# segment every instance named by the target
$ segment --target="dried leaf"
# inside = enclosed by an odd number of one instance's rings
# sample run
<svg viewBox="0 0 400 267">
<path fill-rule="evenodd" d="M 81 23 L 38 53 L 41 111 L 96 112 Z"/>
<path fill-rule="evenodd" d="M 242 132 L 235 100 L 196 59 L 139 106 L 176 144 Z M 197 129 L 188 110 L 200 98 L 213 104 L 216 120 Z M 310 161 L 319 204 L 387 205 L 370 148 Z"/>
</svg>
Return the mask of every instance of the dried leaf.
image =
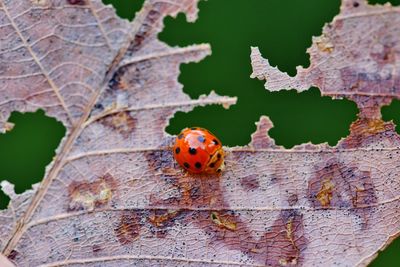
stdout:
<svg viewBox="0 0 400 267">
<path fill-rule="evenodd" d="M 257 48 L 252 48 L 253 77 L 267 80 L 267 90 L 294 88 L 300 91 L 316 85 L 324 95 L 349 98 L 357 103 L 360 109 L 359 119 L 351 125 L 351 133 L 336 146 L 306 144 L 287 150 L 277 145 L 267 134 L 272 125 L 267 117 L 262 117 L 249 145 L 244 147 L 227 148 L 227 170 L 220 176 L 187 175 L 174 163 L 170 148 L 173 137 L 166 134 L 163 130 L 176 111 L 189 111 L 198 105 L 221 104 L 227 107 L 235 102 L 236 98 L 222 97 L 214 93 L 192 100 L 182 92 L 182 87 L 177 81 L 180 63 L 198 62 L 210 53 L 209 45 L 198 45 L 182 48 L 168 46 L 157 39 L 165 16 L 185 12 L 189 21 L 195 21 L 197 13 L 197 0 L 147 0 L 132 24 L 117 18 L 114 11 L 97 0 L 68 0 L 14 1 L 0 0 L 0 61 L 0 130 L 8 130 L 7 118 L 12 111 L 33 111 L 40 108 L 64 123 L 68 131 L 42 183 L 22 195 L 15 195 L 12 185 L 2 182 L 3 191 L 12 198 L 8 209 L 0 212 L 0 248 L 6 256 L 19 266 L 144 266 L 262 266 L 365 265 L 400 233 L 400 187 L 398 157 L 400 140 L 391 122 L 382 122 L 380 108 L 398 96 L 400 88 L 400 27 L 400 9 L 389 6 L 370 6 L 362 0 L 343 0 L 341 12 L 323 31 L 310 48 L 311 64 L 307 69 L 299 68 L 296 76 L 292 77 L 270 66 L 267 60 L 262 58 Z"/>
</svg>

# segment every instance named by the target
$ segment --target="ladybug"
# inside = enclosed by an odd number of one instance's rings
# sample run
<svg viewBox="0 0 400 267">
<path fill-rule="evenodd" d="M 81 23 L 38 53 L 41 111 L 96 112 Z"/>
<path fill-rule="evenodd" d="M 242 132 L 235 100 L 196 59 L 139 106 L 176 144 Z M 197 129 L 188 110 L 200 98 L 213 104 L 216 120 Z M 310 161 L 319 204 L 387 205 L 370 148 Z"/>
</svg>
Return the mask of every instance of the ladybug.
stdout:
<svg viewBox="0 0 400 267">
<path fill-rule="evenodd" d="M 199 174 L 203 173 L 208 174 L 212 174 L 219 173 L 225 169 L 224 158 L 225 155 L 221 143 L 218 138 L 209 131 L 203 128 L 195 127 L 191 128 L 186 128 L 177 136 L 173 150 L 174 158 L 183 168 L 192 173 Z"/>
</svg>

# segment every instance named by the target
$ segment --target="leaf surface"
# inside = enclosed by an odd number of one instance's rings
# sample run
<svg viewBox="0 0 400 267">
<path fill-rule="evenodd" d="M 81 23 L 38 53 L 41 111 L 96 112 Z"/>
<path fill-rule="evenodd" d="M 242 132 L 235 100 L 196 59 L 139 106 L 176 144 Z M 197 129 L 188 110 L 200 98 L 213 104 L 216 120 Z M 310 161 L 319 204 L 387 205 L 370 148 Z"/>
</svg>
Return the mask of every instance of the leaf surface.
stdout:
<svg viewBox="0 0 400 267">
<path fill-rule="evenodd" d="M 254 78 L 265 79 L 268 91 L 294 88 L 301 91 L 317 85 L 324 95 L 349 98 L 357 103 L 360 110 L 359 119 L 351 125 L 351 133 L 336 146 L 305 144 L 288 150 L 276 145 L 267 134 L 273 123 L 264 115 L 261 119 L 248 147 L 227 148 L 227 170 L 220 176 L 187 175 L 174 163 L 170 147 L 174 138 L 163 131 L 175 111 L 189 111 L 198 105 L 221 104 L 227 107 L 235 102 L 236 98 L 219 96 L 213 92 L 196 100 L 190 99 L 177 81 L 180 64 L 198 61 L 211 53 L 207 44 L 171 48 L 157 39 L 165 16 L 185 12 L 189 21 L 195 21 L 197 14 L 197 0 L 148 0 L 132 23 L 119 19 L 111 8 L 96 0 L 30 0 L 14 1 L 0 0 L 0 130 L 5 131 L 10 129 L 7 119 L 11 111 L 33 111 L 40 108 L 66 125 L 67 133 L 41 183 L 21 195 L 15 194 L 11 184 L 2 182 L 3 191 L 12 198 L 8 209 L 0 212 L 0 250 L 18 266 L 210 266 L 365 265 L 400 232 L 399 138 L 392 123 L 381 120 L 380 108 L 398 96 L 400 88 L 400 9 L 389 6 L 369 6 L 366 2 L 343 0 L 340 14 L 324 28 L 322 36 L 315 38 L 310 49 L 311 65 L 307 68 L 299 67 L 294 78 L 269 65 L 257 48 L 252 48 L 251 59 Z"/>
</svg>

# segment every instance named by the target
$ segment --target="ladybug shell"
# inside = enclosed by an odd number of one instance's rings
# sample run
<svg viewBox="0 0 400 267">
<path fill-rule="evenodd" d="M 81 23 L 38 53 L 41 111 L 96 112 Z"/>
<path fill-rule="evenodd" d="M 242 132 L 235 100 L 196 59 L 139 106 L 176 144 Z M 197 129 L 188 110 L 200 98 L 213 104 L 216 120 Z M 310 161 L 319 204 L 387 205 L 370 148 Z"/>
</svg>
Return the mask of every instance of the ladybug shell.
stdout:
<svg viewBox="0 0 400 267">
<path fill-rule="evenodd" d="M 224 168 L 224 153 L 221 143 L 217 137 L 207 130 L 199 127 L 185 128 L 177 137 L 173 149 L 174 158 L 183 168 L 192 173 L 203 173 L 212 174 L 221 172 Z"/>
</svg>

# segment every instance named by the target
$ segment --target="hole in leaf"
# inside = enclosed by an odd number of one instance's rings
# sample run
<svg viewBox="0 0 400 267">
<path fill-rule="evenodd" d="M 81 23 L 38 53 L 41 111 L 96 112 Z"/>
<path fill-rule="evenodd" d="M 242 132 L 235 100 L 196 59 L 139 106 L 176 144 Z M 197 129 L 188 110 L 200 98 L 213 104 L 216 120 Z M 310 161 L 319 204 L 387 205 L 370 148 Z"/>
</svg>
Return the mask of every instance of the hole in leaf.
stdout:
<svg viewBox="0 0 400 267">
<path fill-rule="evenodd" d="M 394 6 L 396 6 L 400 5 L 400 0 L 368 0 L 369 4 L 381 4 L 390 3 Z"/>
<path fill-rule="evenodd" d="M 5 134 L 0 134 L 0 180 L 7 180 L 15 185 L 15 192 L 21 193 L 30 188 L 32 184 L 36 183 L 42 180 L 45 172 L 45 167 L 50 163 L 61 140 L 65 134 L 65 127 L 59 122 L 52 118 L 45 116 L 44 111 L 40 110 L 34 113 L 25 113 L 13 112 L 9 120 L 14 124 L 14 128 L 9 132 Z M 1 208 L 8 206 L 8 200 L 3 193 L 0 197 Z"/>
<path fill-rule="evenodd" d="M 240 98 L 237 104 L 226 110 L 217 105 L 202 107 L 197 107 L 190 113 L 177 112 L 166 129 L 169 133 L 177 135 L 184 128 L 194 125 L 198 125 L 206 128 L 217 135 L 226 146 L 247 145 L 250 141 L 250 136 L 256 129 L 255 122 L 264 114 L 268 114 L 275 126 L 269 131 L 269 135 L 274 138 L 277 144 L 289 147 L 310 141 L 317 143 L 328 142 L 331 146 L 335 145 L 340 138 L 349 135 L 349 126 L 355 119 L 358 110 L 355 103 L 347 100 L 333 100 L 329 97 L 321 97 L 320 92 L 316 87 L 302 93 L 298 93 L 294 90 L 278 92 L 257 91 L 258 95 L 250 95 L 252 101 L 240 104 Z M 244 109 L 246 113 L 242 114 Z"/>
<path fill-rule="evenodd" d="M 211 1 L 200 1 L 199 6 L 200 11 L 198 20 L 194 23 L 186 23 L 186 17 L 180 13 L 176 19 L 169 17 L 165 18 L 165 30 L 159 34 L 159 38 L 171 45 L 187 46 L 196 43 L 211 43 L 213 54 L 207 62 L 203 61 L 190 67 L 190 70 L 184 70 L 182 80 L 186 88 L 201 88 L 205 90 L 215 87 L 225 80 L 231 79 L 237 81 L 243 79 L 243 74 L 248 78 L 250 67 L 250 46 L 258 46 L 263 54 L 271 64 L 292 75 L 296 75 L 296 65 L 309 66 L 309 56 L 306 52 L 307 48 L 311 46 L 313 36 L 321 35 L 324 24 L 331 21 L 335 15 L 339 13 L 340 0 L 326 1 L 311 0 L 307 1 L 297 0 L 272 0 L 268 1 L 260 0 L 253 0 L 249 3 L 241 0 L 230 0 L 228 6 L 224 0 L 215 0 Z M 185 80 L 185 77 L 190 77 L 195 70 L 202 74 L 211 74 L 208 76 L 198 75 L 197 80 Z M 191 96 L 199 95 L 197 91 L 189 91 Z M 222 84 L 216 88 L 228 90 Z M 239 75 L 236 79 L 230 74 Z M 240 83 L 235 87 L 240 87 Z"/>
<path fill-rule="evenodd" d="M 396 126 L 396 132 L 400 134 L 400 101 L 398 100 L 393 100 L 391 104 L 387 106 L 384 106 L 381 111 L 383 120 L 388 121 L 393 120 Z"/>
<path fill-rule="evenodd" d="M 4 193 L 1 189 L 0 191 L 0 210 L 5 209 L 6 209 L 8 204 L 10 200 L 10 198 L 6 195 Z"/>
<path fill-rule="evenodd" d="M 144 1 L 145 0 L 103 0 L 104 5 L 105 4 L 112 4 L 116 10 L 119 17 L 130 20 L 131 22 L 134 18 L 136 12 L 140 10 L 143 5 Z"/>
<path fill-rule="evenodd" d="M 183 128 L 193 125 L 198 125 L 209 129 L 220 137 L 224 144 L 231 146 L 249 144 L 250 136 L 256 129 L 255 123 L 263 115 L 269 116 L 275 125 L 270 134 L 278 144 L 289 147 L 306 142 L 321 143 L 326 141 L 333 146 L 343 137 L 348 136 L 350 123 L 356 119 L 357 109 L 355 104 L 346 100 L 333 100 L 328 97 L 321 98 L 319 91 L 315 89 L 299 94 L 294 91 L 285 91 L 272 93 L 265 90 L 262 82 L 248 78 L 251 72 L 250 57 L 250 46 L 259 46 L 264 56 L 281 69 L 294 75 L 296 65 L 309 65 L 309 57 L 305 51 L 311 44 L 312 36 L 320 35 L 324 24 L 332 20 L 339 11 L 340 1 L 312 1 L 253 0 L 251 5 L 246 1 L 236 0 L 230 1 L 227 7 L 225 0 L 200 1 L 199 19 L 193 24 L 187 23 L 184 15 L 180 14 L 177 19 L 165 18 L 166 29 L 158 37 L 172 45 L 186 46 L 195 43 L 211 43 L 213 54 L 199 63 L 181 65 L 180 81 L 184 86 L 184 91 L 194 98 L 213 89 L 220 95 L 238 96 L 238 103 L 227 110 L 217 106 L 198 108 L 189 113 L 177 113 L 166 130 L 172 134 L 177 134 Z"/>
<path fill-rule="evenodd" d="M 384 251 L 379 252 L 379 254 L 377 258 L 368 266 L 371 267 L 378 267 L 393 266 L 397 266 L 398 263 L 400 258 L 399 254 L 400 248 L 400 239 L 398 238 L 390 244 Z"/>
</svg>

